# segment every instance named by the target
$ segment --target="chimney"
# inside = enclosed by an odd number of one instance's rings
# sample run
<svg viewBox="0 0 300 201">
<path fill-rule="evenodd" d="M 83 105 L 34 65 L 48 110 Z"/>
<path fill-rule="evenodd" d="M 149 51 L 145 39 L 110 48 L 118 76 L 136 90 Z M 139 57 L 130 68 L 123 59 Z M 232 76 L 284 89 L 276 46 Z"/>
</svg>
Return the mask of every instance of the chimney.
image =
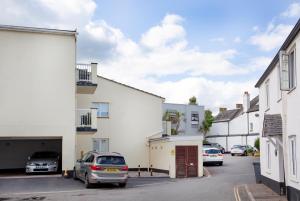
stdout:
<svg viewBox="0 0 300 201">
<path fill-rule="evenodd" d="M 243 104 L 236 104 L 236 109 L 242 109 L 243 108 Z"/>
<path fill-rule="evenodd" d="M 225 112 L 227 109 L 228 108 L 220 107 L 219 110 L 220 113 Z"/>
<path fill-rule="evenodd" d="M 246 91 L 244 92 L 243 101 L 243 107 L 244 111 L 243 109 L 244 112 L 248 111 L 248 110 L 250 107 L 250 94 Z"/>
</svg>

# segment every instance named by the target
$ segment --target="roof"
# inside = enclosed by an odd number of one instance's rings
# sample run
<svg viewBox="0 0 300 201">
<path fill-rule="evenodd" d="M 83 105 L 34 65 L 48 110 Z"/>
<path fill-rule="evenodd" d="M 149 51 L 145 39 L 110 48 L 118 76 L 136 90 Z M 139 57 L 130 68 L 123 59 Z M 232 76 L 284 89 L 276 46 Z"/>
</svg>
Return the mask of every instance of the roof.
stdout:
<svg viewBox="0 0 300 201">
<path fill-rule="evenodd" d="M 28 27 L 22 26 L 4 25 L 0 25 L 0 30 L 13 31 L 23 32 L 40 33 L 56 34 L 61 35 L 77 35 L 77 31 L 75 30 L 70 30 L 52 29 L 46 28 Z"/>
<path fill-rule="evenodd" d="M 164 100 L 165 100 L 165 98 L 160 96 L 146 91 L 130 86 L 116 81 L 111 79 L 106 78 L 102 76 L 96 75 L 100 78 L 103 78 L 104 79 L 115 83 L 129 88 L 133 89 L 146 94 L 154 96 L 158 98 L 160 98 Z"/>
<path fill-rule="evenodd" d="M 259 96 L 257 96 L 251 100 L 250 103 L 250 107 L 247 112 L 250 113 L 250 112 L 254 112 L 259 110 Z"/>
<path fill-rule="evenodd" d="M 296 37 L 300 30 L 300 18 L 288 36 L 271 62 L 263 74 L 259 79 L 257 83 L 256 82 L 255 87 L 259 87 L 271 72 L 275 67 L 277 63 L 279 60 L 279 52 L 282 50 L 286 50 L 288 47 Z"/>
<path fill-rule="evenodd" d="M 262 136 L 265 137 L 269 136 L 282 135 L 282 119 L 280 114 L 265 114 L 264 116 L 263 129 Z"/>
<path fill-rule="evenodd" d="M 234 118 L 239 115 L 242 111 L 242 109 L 231 109 L 233 110 L 228 110 L 221 112 L 219 112 L 217 116 L 216 115 L 213 122 L 215 123 L 218 122 L 223 122 L 232 120 Z"/>
</svg>

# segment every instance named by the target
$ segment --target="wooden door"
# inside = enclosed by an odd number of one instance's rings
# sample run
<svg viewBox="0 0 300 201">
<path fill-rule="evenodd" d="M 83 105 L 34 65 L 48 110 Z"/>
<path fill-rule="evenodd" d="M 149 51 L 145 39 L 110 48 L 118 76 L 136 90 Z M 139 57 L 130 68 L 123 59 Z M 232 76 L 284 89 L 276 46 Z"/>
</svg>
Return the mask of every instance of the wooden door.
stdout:
<svg viewBox="0 0 300 201">
<path fill-rule="evenodd" d="M 176 176 L 177 178 L 190 177 L 197 177 L 198 175 L 198 146 L 176 146 Z"/>
</svg>

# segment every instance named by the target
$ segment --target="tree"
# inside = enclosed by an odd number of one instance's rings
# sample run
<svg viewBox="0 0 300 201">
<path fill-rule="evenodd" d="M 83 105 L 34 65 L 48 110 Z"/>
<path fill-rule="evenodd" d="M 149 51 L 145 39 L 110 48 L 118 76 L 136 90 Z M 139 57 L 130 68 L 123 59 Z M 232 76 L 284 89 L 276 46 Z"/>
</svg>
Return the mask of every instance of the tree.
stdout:
<svg viewBox="0 0 300 201">
<path fill-rule="evenodd" d="M 197 100 L 198 99 L 194 96 L 189 99 L 189 104 L 192 105 L 198 105 Z"/>
<path fill-rule="evenodd" d="M 171 129 L 171 133 L 172 135 L 176 135 L 178 134 L 178 130 L 180 126 L 181 116 L 182 118 L 183 114 L 177 111 L 171 112 L 170 111 L 166 111 L 164 115 L 163 116 L 163 120 L 166 121 L 171 121 L 171 124 L 176 125 L 174 126 L 176 127 Z"/>
<path fill-rule="evenodd" d="M 210 128 L 212 125 L 214 119 L 212 115 L 212 112 L 209 110 L 205 110 L 204 119 L 202 122 L 202 124 L 199 130 L 204 134 L 204 138 L 208 132 L 209 132 Z"/>
<path fill-rule="evenodd" d="M 260 148 L 260 139 L 258 136 L 255 140 L 254 146 L 259 152 Z"/>
</svg>

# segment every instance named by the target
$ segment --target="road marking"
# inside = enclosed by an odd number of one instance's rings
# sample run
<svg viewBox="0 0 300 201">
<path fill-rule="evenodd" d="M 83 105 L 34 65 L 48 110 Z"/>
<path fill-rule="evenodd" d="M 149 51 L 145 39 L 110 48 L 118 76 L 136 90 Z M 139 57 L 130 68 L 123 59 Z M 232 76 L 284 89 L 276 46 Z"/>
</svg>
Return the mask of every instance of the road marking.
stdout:
<svg viewBox="0 0 300 201">
<path fill-rule="evenodd" d="M 245 184 L 245 188 L 249 198 L 250 198 L 251 201 L 255 201 L 255 199 L 253 195 L 249 189 L 247 184 L 246 186 Z"/>
<path fill-rule="evenodd" d="M 234 189 L 234 193 L 236 201 L 241 201 L 238 191 L 239 186 L 235 186 Z"/>
</svg>

